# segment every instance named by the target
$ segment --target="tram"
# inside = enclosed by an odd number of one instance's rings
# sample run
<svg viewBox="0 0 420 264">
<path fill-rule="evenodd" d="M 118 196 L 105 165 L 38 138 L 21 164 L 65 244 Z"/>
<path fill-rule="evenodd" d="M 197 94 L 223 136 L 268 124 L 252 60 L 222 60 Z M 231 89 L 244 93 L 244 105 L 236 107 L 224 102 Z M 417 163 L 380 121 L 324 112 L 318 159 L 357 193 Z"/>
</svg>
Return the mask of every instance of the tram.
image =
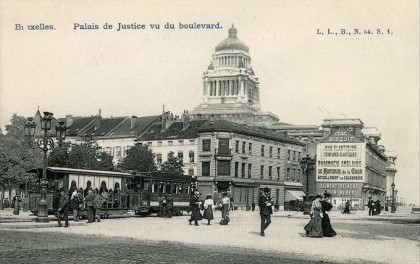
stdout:
<svg viewBox="0 0 420 264">
<path fill-rule="evenodd" d="M 173 215 L 181 215 L 183 211 L 189 211 L 189 199 L 196 180 L 192 176 L 182 175 L 172 175 L 160 172 L 144 173 L 130 173 L 107 171 L 76 169 L 56 167 L 47 167 L 47 192 L 46 196 L 48 212 L 50 214 L 55 214 L 58 208 L 59 194 L 59 188 L 67 189 L 70 197 L 74 187 L 83 189 L 83 195 L 86 196 L 88 188 L 96 189 L 100 192 L 106 191 L 108 197 L 102 206 L 101 213 L 106 218 L 112 215 L 120 215 L 132 212 L 137 215 L 147 216 L 160 210 L 158 199 L 160 195 L 171 194 L 173 199 Z M 38 202 L 41 197 L 40 190 L 40 181 L 42 178 L 42 169 L 36 169 L 28 171 L 33 177 L 33 183 L 28 191 L 29 201 L 29 210 L 36 215 L 38 211 Z M 81 216 L 86 216 L 86 212 L 84 209 Z M 70 215 L 73 211 L 69 210 Z"/>
</svg>

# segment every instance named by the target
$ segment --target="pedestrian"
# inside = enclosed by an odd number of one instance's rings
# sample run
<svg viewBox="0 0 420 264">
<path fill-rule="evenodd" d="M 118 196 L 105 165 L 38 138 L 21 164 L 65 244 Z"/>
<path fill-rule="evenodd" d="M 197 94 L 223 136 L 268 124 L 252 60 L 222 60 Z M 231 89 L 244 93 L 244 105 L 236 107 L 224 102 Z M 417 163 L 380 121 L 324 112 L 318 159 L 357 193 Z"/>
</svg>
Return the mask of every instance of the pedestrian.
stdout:
<svg viewBox="0 0 420 264">
<path fill-rule="evenodd" d="M 374 202 L 372 198 L 373 197 L 369 197 L 369 199 L 367 205 L 369 209 L 369 216 L 374 215 Z"/>
<path fill-rule="evenodd" d="M 19 215 L 21 199 L 20 193 L 18 190 L 12 200 L 13 210 L 14 208 L 13 213 L 15 215 Z"/>
<path fill-rule="evenodd" d="M 230 222 L 229 212 L 230 208 L 230 198 L 228 197 L 226 192 L 225 191 L 222 195 L 222 198 L 220 203 L 222 216 L 222 219 L 219 224 L 226 225 Z"/>
<path fill-rule="evenodd" d="M 58 226 L 60 227 L 62 226 L 61 222 L 64 218 L 65 224 L 64 228 L 69 226 L 68 219 L 68 210 L 67 212 L 69 205 L 69 197 L 67 193 L 64 189 L 65 188 L 60 188 L 59 193 L 60 191 L 60 196 L 59 203 L 58 207 L 59 207 L 57 211 L 58 215 Z"/>
<path fill-rule="evenodd" d="M 164 204 L 165 196 L 160 191 L 158 198 L 159 211 L 158 212 L 158 217 L 164 217 L 164 210 L 165 212 Z M 165 205 L 166 207 L 166 203 L 165 201 Z"/>
<path fill-rule="evenodd" d="M 380 214 L 382 209 L 382 204 L 381 206 L 380 200 L 377 200 L 375 203 L 376 210 L 376 214 L 378 215 Z"/>
<path fill-rule="evenodd" d="M 265 236 L 265 231 L 270 224 L 271 222 L 271 214 L 273 214 L 272 207 L 270 192 L 270 188 L 265 187 L 262 194 L 259 199 L 259 203 L 261 223 L 261 227 L 260 234 L 261 236 Z"/>
<path fill-rule="evenodd" d="M 203 204 L 204 210 L 203 217 L 205 220 L 206 218 L 208 222 L 207 225 L 210 225 L 211 220 L 215 219 L 214 218 L 213 213 L 213 209 L 214 201 L 211 194 L 207 194 L 206 199 Z"/>
<path fill-rule="evenodd" d="M 348 200 L 345 204 L 345 208 L 343 212 L 345 214 L 350 214 L 350 209 L 351 203 L 350 205 L 350 200 Z"/>
<path fill-rule="evenodd" d="M 172 194 L 168 194 L 166 197 L 166 213 L 165 217 L 168 218 L 172 218 L 173 210 L 173 198 Z"/>
<path fill-rule="evenodd" d="M 94 205 L 94 221 L 100 222 L 101 218 L 101 213 L 102 213 L 101 209 L 106 199 L 101 195 L 99 193 L 97 189 L 95 189 Z"/>
<path fill-rule="evenodd" d="M 71 195 L 70 202 L 71 207 L 73 210 L 73 219 L 75 222 L 79 221 L 79 214 L 83 200 L 83 199 L 82 195 L 76 187 L 72 188 L 74 189 Z"/>
<path fill-rule="evenodd" d="M 255 202 L 252 202 L 252 211 L 254 211 L 256 206 Z"/>
<path fill-rule="evenodd" d="M 232 196 L 230 199 L 230 210 L 233 211 L 234 211 L 234 204 L 233 203 L 234 201 Z"/>
<path fill-rule="evenodd" d="M 190 202 L 189 207 L 190 205 L 191 216 L 189 220 L 188 219 L 190 226 L 193 220 L 194 221 L 196 226 L 198 226 L 198 220 L 202 219 L 201 218 L 199 206 L 200 205 L 199 198 L 200 193 L 197 191 L 196 190 L 190 198 Z"/>
<path fill-rule="evenodd" d="M 86 203 L 87 211 L 88 223 L 93 223 L 94 221 L 94 214 L 95 206 L 94 201 L 95 195 L 93 192 L 92 188 L 89 188 L 87 194 L 84 199 L 84 200 Z"/>
<path fill-rule="evenodd" d="M 322 206 L 320 200 L 321 199 L 323 195 L 321 194 L 317 194 L 316 198 L 312 203 L 310 214 L 311 219 L 309 223 L 304 227 L 305 232 L 306 230 L 306 235 L 310 237 L 315 237 L 322 238 L 323 236 L 322 224 L 321 213 Z"/>
<path fill-rule="evenodd" d="M 330 201 L 331 194 L 326 192 L 324 192 L 324 199 L 320 199 L 322 209 L 321 210 L 323 216 L 322 219 L 322 226 L 323 236 L 326 237 L 332 237 L 336 235 L 338 235 L 337 234 L 331 225 L 329 216 L 328 212 L 331 211 L 332 207 L 333 207 Z"/>
</svg>

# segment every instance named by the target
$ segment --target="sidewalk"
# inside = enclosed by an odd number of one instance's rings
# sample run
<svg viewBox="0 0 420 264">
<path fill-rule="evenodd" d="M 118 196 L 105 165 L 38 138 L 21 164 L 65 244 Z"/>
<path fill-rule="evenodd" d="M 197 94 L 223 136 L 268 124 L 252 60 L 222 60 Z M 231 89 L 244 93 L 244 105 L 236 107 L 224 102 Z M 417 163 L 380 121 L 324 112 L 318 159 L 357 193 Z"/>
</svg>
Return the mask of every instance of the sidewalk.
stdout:
<svg viewBox="0 0 420 264">
<path fill-rule="evenodd" d="M 216 212 L 211 225 L 207 226 L 204 221 L 198 226 L 188 225 L 189 216 L 174 217 L 170 219 L 166 218 L 147 217 L 143 218 L 105 219 L 99 223 L 95 223 L 87 225 L 76 225 L 72 220 L 69 228 L 35 228 L 34 232 L 58 232 L 88 236 L 120 237 L 155 242 L 168 241 L 208 247 L 217 246 L 246 248 L 270 252 L 299 254 L 307 257 L 315 262 L 326 260 L 339 263 L 371 263 L 375 261 L 379 263 L 419 263 L 419 242 L 407 239 L 384 236 L 375 239 L 369 236 L 359 236 L 357 230 L 347 230 L 335 228 L 338 233 L 337 237 L 316 239 L 306 237 L 303 228 L 310 216 L 301 213 L 284 211 L 276 212 L 272 218 L 272 223 L 267 230 L 265 237 L 259 236 L 259 225 L 260 221 L 259 212 L 241 211 L 233 211 L 231 215 L 231 223 L 226 226 L 219 225 L 220 213 Z M 368 221 L 367 211 L 345 216 L 339 212 L 331 212 L 332 224 L 357 222 L 365 225 L 381 225 L 380 221 Z M 391 217 L 395 218 L 402 217 L 412 217 L 408 214 L 401 211 L 397 214 L 386 214 L 373 217 L 385 219 Z M 4 224 L 0 224 L 0 228 L 4 228 Z"/>
</svg>

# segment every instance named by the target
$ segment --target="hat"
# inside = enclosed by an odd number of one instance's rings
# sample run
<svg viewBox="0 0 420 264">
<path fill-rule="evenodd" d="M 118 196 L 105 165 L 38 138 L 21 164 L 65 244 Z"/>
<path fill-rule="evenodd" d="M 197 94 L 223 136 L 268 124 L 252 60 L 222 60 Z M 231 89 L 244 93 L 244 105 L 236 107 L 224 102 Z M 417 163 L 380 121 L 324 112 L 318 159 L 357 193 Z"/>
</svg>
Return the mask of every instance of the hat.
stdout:
<svg viewBox="0 0 420 264">
<path fill-rule="evenodd" d="M 331 197 L 331 194 L 327 192 L 325 192 L 324 195 L 325 198 L 327 198 Z"/>
<path fill-rule="evenodd" d="M 60 188 L 59 191 L 60 193 L 65 191 L 64 188 Z"/>
<path fill-rule="evenodd" d="M 270 192 L 270 189 L 267 187 L 266 186 L 263 190 L 263 192 L 268 193 L 266 192 Z"/>
<path fill-rule="evenodd" d="M 318 198 L 321 198 L 325 196 L 321 193 L 319 193 L 315 196 Z"/>
</svg>

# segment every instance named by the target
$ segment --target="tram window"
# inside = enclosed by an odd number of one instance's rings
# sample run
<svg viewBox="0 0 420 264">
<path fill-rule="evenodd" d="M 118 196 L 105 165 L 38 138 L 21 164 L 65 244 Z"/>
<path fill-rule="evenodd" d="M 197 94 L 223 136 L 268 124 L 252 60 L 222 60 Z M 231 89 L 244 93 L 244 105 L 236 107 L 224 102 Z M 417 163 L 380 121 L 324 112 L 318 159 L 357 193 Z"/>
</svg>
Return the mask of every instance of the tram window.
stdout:
<svg viewBox="0 0 420 264">
<path fill-rule="evenodd" d="M 177 190 L 177 184 L 175 183 L 173 183 L 172 188 L 172 193 L 174 194 L 178 192 L 176 192 Z"/>
<path fill-rule="evenodd" d="M 184 193 L 184 190 L 183 185 L 179 185 L 178 188 L 178 189 L 177 193 L 181 193 L 180 194 Z"/>
<path fill-rule="evenodd" d="M 159 182 L 159 191 L 160 193 L 164 193 L 164 183 L 163 182 Z"/>
<path fill-rule="evenodd" d="M 73 180 L 71 183 L 70 190 L 74 190 L 73 189 L 75 186 L 77 189 L 77 185 L 75 181 Z"/>
</svg>

